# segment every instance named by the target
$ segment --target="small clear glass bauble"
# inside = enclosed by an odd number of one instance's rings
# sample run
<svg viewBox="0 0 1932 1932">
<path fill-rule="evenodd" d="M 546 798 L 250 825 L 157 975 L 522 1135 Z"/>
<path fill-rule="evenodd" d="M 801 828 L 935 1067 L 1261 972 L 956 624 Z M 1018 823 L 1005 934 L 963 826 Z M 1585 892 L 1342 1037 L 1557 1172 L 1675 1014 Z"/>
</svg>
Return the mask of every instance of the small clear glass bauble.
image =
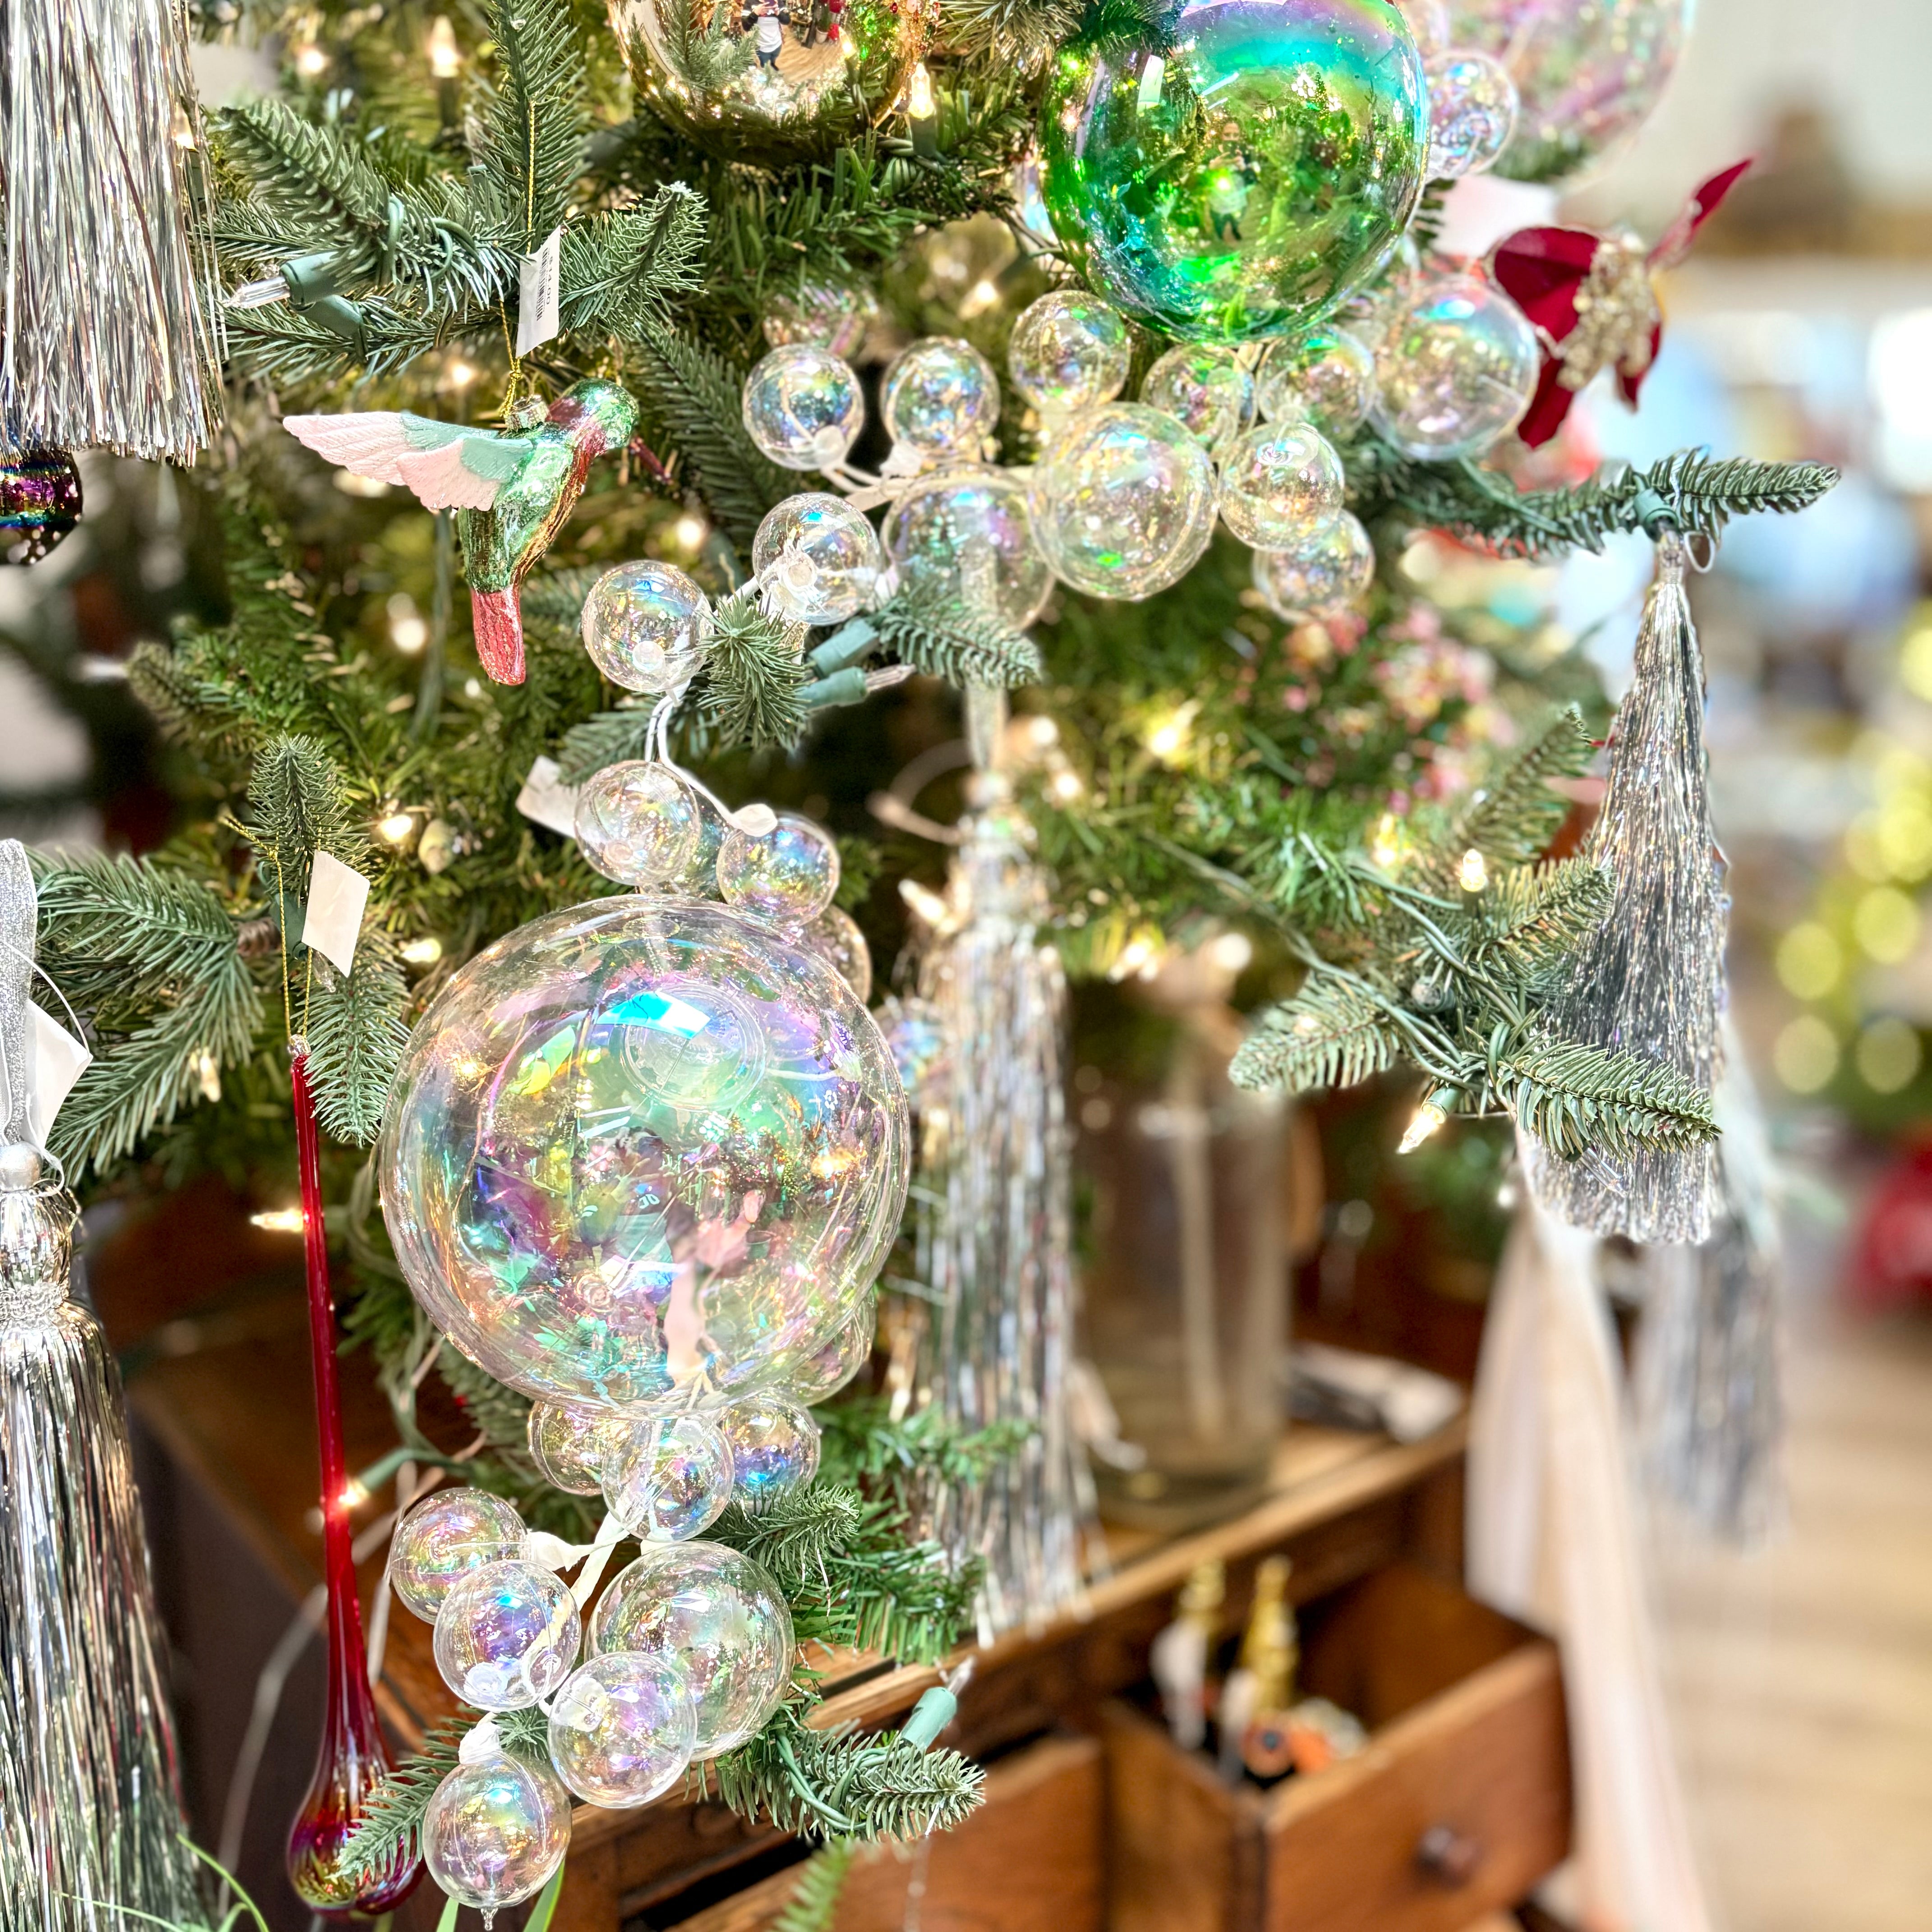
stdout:
<svg viewBox="0 0 1932 1932">
<path fill-rule="evenodd" d="M 970 344 L 954 337 L 932 337 L 915 342 L 897 356 L 886 369 L 881 390 L 881 410 L 886 430 L 896 446 L 916 452 L 927 468 L 978 460 L 998 420 L 1000 404 L 998 378 L 990 362 Z"/>
<path fill-rule="evenodd" d="M 829 351 L 800 343 L 772 350 L 754 366 L 745 381 L 742 403 L 742 423 L 758 448 L 768 459 L 788 470 L 808 471 L 834 466 L 842 462 L 865 424 L 865 403 L 858 376 L 847 362 Z"/>
<path fill-rule="evenodd" d="M 1057 291 L 1038 298 L 1018 318 L 1009 339 L 1009 372 L 1014 388 L 1046 418 L 1065 418 L 1108 402 L 1118 395 L 1128 379 L 1132 347 L 1124 317 L 1107 303 L 1081 292 Z"/>
<path fill-rule="evenodd" d="M 1216 449 L 1250 424 L 1256 408 L 1254 380 L 1227 348 L 1213 344 L 1184 344 L 1168 350 L 1151 367 L 1142 386 L 1140 402 L 1174 417 L 1208 449 Z"/>
<path fill-rule="evenodd" d="M 693 1760 L 707 1760 L 744 1742 L 757 1731 L 781 1701 L 790 1677 L 794 1640 L 790 1613 L 776 1582 L 759 1565 L 728 1546 L 701 1541 L 647 1549 L 612 1581 L 593 1611 L 590 1642 L 594 1654 L 634 1651 L 675 1655 L 684 1668 L 696 1718 Z"/>
<path fill-rule="evenodd" d="M 1444 460 L 1484 454 L 1520 423 L 1534 396 L 1541 362 L 1535 331 L 1519 308 L 1480 276 L 1468 274 L 1438 278 L 1420 284 L 1408 306 L 1393 318 L 1376 352 L 1377 397 L 1371 414 L 1378 432 L 1402 454 L 1422 460 Z"/>
<path fill-rule="evenodd" d="M 1364 342 L 1350 330 L 1326 326 L 1298 338 L 1282 338 L 1269 345 L 1256 378 L 1259 412 L 1270 422 L 1307 421 L 1330 440 L 1346 440 L 1354 434 L 1366 417 L 1375 394 L 1374 356 Z"/>
<path fill-rule="evenodd" d="M 877 298 L 862 286 L 814 278 L 770 298 L 760 324 L 766 343 L 772 349 L 796 343 L 820 348 L 848 361 L 862 347 L 868 331 L 880 314 Z"/>
<path fill-rule="evenodd" d="M 1052 446 L 1034 472 L 1034 521 L 1036 536 L 1054 573 L 1073 589 L 1099 597 L 1135 601 L 1178 582 L 1205 550 L 1214 528 L 1217 488 L 1208 452 L 1174 418 L 1140 404 L 1111 404 L 1080 417 Z"/>
<path fill-rule="evenodd" d="M 766 514 L 754 537 L 753 566 L 761 584 L 781 614 L 796 622 L 816 626 L 843 622 L 872 602 L 886 560 L 877 535 L 867 518 L 841 498 L 826 492 L 806 492 L 784 500 Z"/>
<path fill-rule="evenodd" d="M 1168 35 L 1121 34 L 1064 50 L 1051 67 L 1038 123 L 1046 198 L 1056 232 L 1096 290 L 1126 310 L 1180 339 L 1237 343 L 1314 326 L 1348 291 L 1375 274 L 1406 229 L 1424 187 L 1428 118 L 1421 58 L 1406 22 L 1388 0 L 1193 0 L 1174 13 Z"/>
<path fill-rule="evenodd" d="M 422 1620 L 434 1622 L 451 1590 L 468 1574 L 487 1565 L 514 1559 L 521 1547 L 526 1527 L 516 1508 L 505 1498 L 475 1488 L 445 1490 L 416 1503 L 400 1518 L 392 1534 L 388 1566 L 388 1580 L 404 1606 Z"/>
<path fill-rule="evenodd" d="M 945 472 L 917 481 L 896 500 L 884 521 L 883 540 L 904 588 L 923 597 L 954 600 L 1013 629 L 1024 629 L 1037 618 L 1052 592 L 1054 577 L 1034 537 L 1028 487 L 1013 473 L 988 466 Z"/>
<path fill-rule="evenodd" d="M 788 1392 L 800 1404 L 818 1403 L 848 1385 L 870 1362 L 874 1350 L 878 1322 L 875 1299 L 860 1308 L 841 1335 L 832 1342 L 788 1384 Z"/>
<path fill-rule="evenodd" d="M 872 981 L 872 968 L 869 946 L 862 929 L 850 916 L 835 905 L 828 905 L 816 920 L 801 930 L 799 938 L 836 970 L 862 1003 L 868 1000 Z"/>
<path fill-rule="evenodd" d="M 1252 568 L 1254 584 L 1276 614 L 1286 619 L 1337 615 L 1360 603 L 1373 581 L 1376 556 L 1366 532 L 1358 518 L 1345 510 L 1328 529 L 1306 544 L 1291 551 L 1256 550 Z"/>
<path fill-rule="evenodd" d="M 755 1512 L 779 1496 L 808 1484 L 817 1472 L 820 1453 L 820 1426 L 801 1403 L 772 1392 L 762 1391 L 718 1411 L 717 1420 L 730 1450 L 736 1501 Z"/>
<path fill-rule="evenodd" d="M 1521 101 L 1516 131 L 1498 171 L 1520 180 L 1544 183 L 1573 178 L 1616 154 L 1652 114 L 1675 68 L 1685 37 L 1690 0 L 1454 0 L 1454 44 L 1479 49 L 1507 64 Z"/>
<path fill-rule="evenodd" d="M 682 692 L 702 664 L 714 628 L 711 608 L 703 591 L 686 573 L 668 563 L 645 561 L 624 564 L 604 574 L 593 586 L 583 607 L 580 628 L 586 650 L 604 676 L 626 690 L 660 695 Z"/>
<path fill-rule="evenodd" d="M 1306 422 L 1276 422 L 1246 431 L 1224 452 L 1220 472 L 1220 517 L 1234 536 L 1256 548 L 1280 549 L 1306 541 L 1331 522 L 1342 508 L 1345 478 L 1340 460 L 1324 437 Z"/>
<path fill-rule="evenodd" d="M 696 1733 L 695 1712 L 682 1664 L 674 1655 L 663 1652 L 618 1652 L 591 1658 L 566 1681 L 549 1706 L 548 1744 L 552 1762 L 562 1780 L 580 1799 L 606 1808 L 620 1809 L 643 1805 L 669 1789 L 689 1764 Z"/>
<path fill-rule="evenodd" d="M 531 1897 L 549 1880 L 568 1851 L 572 1822 L 569 1795 L 553 1772 L 504 1752 L 460 1764 L 444 1778 L 429 1800 L 420 1828 L 421 1848 L 430 1876 L 450 1898 L 488 1914 Z"/>
<path fill-rule="evenodd" d="M 604 876 L 638 889 L 667 885 L 688 872 L 700 847 L 704 811 L 692 788 L 668 766 L 653 761 L 629 760 L 602 769 L 586 783 L 579 794 L 574 834 L 587 859 Z"/>
<path fill-rule="evenodd" d="M 527 1443 L 532 1460 L 548 1483 L 566 1493 L 588 1495 L 601 1492 L 604 1462 L 612 1445 L 614 1418 L 608 1412 L 592 1411 L 540 1402 L 532 1404 L 526 1425 Z"/>
<path fill-rule="evenodd" d="M 1467 49 L 1450 51 L 1430 64 L 1427 71 L 1431 115 L 1430 172 L 1433 178 L 1453 180 L 1490 170 L 1501 158 L 1515 129 L 1519 105 L 1516 86 L 1506 66 L 1487 54 Z"/>
<path fill-rule="evenodd" d="M 734 1470 L 730 1448 L 716 1420 L 710 1415 L 688 1412 L 634 1420 L 625 1427 L 605 1459 L 603 1488 L 607 1507 L 628 1532 L 647 1542 L 687 1542 L 711 1525 L 731 1499 Z"/>
<path fill-rule="evenodd" d="M 527 1708 L 548 1696 L 564 1681 L 577 1659 L 580 1634 L 578 1613 L 569 1588 L 556 1574 L 535 1563 L 517 1560 L 492 1564 L 470 1574 L 449 1592 L 436 1618 L 433 1648 L 439 1672 L 455 1694 L 478 1708 L 493 1712 Z"/>
<path fill-rule="evenodd" d="M 872 1017 L 831 967 L 766 924 L 722 904 L 626 896 L 562 910 L 506 934 L 455 973 L 411 1034 L 380 1157 L 384 1217 L 406 1279 L 436 1326 L 473 1362 L 533 1399 L 643 1414 L 681 1391 L 730 1395 L 784 1379 L 842 1330 L 871 1287 L 896 1233 L 907 1183 L 908 1112 L 892 1055 Z"/>
<path fill-rule="evenodd" d="M 798 814 L 780 813 L 772 831 L 759 838 L 736 827 L 728 830 L 718 858 L 718 885 L 725 902 L 744 912 L 783 927 L 802 927 L 818 919 L 830 905 L 839 884 L 840 862 L 836 842 L 822 827 Z"/>
</svg>

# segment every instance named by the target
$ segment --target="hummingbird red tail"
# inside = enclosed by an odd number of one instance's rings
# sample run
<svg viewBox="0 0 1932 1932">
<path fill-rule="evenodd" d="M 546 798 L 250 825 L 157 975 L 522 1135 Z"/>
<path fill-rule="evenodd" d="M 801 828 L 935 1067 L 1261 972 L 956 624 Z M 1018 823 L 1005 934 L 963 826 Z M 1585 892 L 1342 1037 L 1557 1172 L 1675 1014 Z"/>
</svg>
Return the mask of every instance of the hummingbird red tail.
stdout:
<svg viewBox="0 0 1932 1932">
<path fill-rule="evenodd" d="M 525 676 L 524 638 L 518 589 L 514 585 L 503 591 L 472 591 L 474 641 L 480 662 L 491 680 L 512 686 L 524 682 Z"/>
</svg>

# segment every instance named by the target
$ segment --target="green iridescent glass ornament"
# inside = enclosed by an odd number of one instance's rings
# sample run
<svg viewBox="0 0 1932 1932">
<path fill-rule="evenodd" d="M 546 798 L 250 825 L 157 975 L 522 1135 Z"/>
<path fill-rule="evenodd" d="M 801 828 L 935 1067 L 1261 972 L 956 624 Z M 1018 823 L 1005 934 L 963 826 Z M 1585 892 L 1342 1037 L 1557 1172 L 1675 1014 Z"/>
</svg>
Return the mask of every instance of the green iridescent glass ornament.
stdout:
<svg viewBox="0 0 1932 1932">
<path fill-rule="evenodd" d="M 1071 46 L 1060 58 L 1042 101 L 1040 139 L 1046 200 L 1057 233 L 1082 262 L 1094 289 L 1150 324 L 1185 339 L 1234 342 L 1308 328 L 1381 268 L 1398 242 L 1420 196 L 1426 169 L 1429 116 L 1422 60 L 1404 16 L 1388 0 L 1205 0 L 1178 14 L 1171 45 L 1105 41 Z"/>
</svg>

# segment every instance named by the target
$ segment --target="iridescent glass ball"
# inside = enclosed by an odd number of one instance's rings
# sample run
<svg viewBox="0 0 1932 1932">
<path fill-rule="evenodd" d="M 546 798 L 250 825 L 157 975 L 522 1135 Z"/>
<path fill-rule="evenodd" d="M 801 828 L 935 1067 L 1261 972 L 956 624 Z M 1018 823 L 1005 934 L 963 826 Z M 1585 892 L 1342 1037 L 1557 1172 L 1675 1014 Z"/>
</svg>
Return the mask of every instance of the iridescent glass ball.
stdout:
<svg viewBox="0 0 1932 1932">
<path fill-rule="evenodd" d="M 886 561 L 878 536 L 866 516 L 830 492 L 807 492 L 786 499 L 766 514 L 754 533 L 753 568 L 781 613 L 796 622 L 815 626 L 842 622 L 872 602 Z"/>
<path fill-rule="evenodd" d="M 589 1495 L 601 1492 L 604 1462 L 613 1444 L 612 1428 L 614 1419 L 608 1412 L 587 1410 L 540 1402 L 532 1405 L 526 1424 L 527 1442 L 532 1459 L 550 1484 L 566 1493 Z"/>
<path fill-rule="evenodd" d="M 1258 548 L 1281 548 L 1308 539 L 1331 522 L 1342 508 L 1344 480 L 1340 460 L 1324 437 L 1305 421 L 1265 424 L 1243 434 L 1225 452 L 1220 471 L 1220 515 L 1222 521 L 1240 540 Z"/>
<path fill-rule="evenodd" d="M 731 1498 L 734 1470 L 730 1448 L 716 1420 L 703 1414 L 688 1413 L 638 1420 L 625 1429 L 605 1462 L 603 1487 L 607 1507 L 628 1533 L 650 1542 L 682 1542 L 697 1536 L 716 1520 Z"/>
<path fill-rule="evenodd" d="M 808 1484 L 817 1472 L 820 1453 L 820 1426 L 804 1406 L 787 1396 L 766 1390 L 728 1406 L 718 1412 L 717 1423 L 730 1448 L 736 1500 L 755 1512 L 779 1496 Z"/>
<path fill-rule="evenodd" d="M 554 1574 L 537 1564 L 518 1559 L 488 1564 L 465 1577 L 448 1593 L 436 1616 L 432 1646 L 437 1668 L 448 1686 L 468 1704 L 490 1712 L 526 1708 L 547 1698 L 563 1681 L 576 1661 L 581 1634 L 578 1611 L 569 1588 Z"/>
<path fill-rule="evenodd" d="M 670 1654 L 618 1652 L 592 1658 L 568 1678 L 549 1706 L 548 1744 L 551 1760 L 560 1776 L 576 1796 L 591 1804 L 614 1810 L 642 1805 L 668 1790 L 688 1767 L 695 1738 L 695 1714 L 682 1664 Z"/>
<path fill-rule="evenodd" d="M 1016 630 L 1024 629 L 1036 619 L 1052 592 L 1053 574 L 1034 538 L 1028 487 L 1012 472 L 987 466 L 945 472 L 918 480 L 896 501 L 885 518 L 882 538 L 904 588 L 924 596 L 952 600 Z"/>
<path fill-rule="evenodd" d="M 928 467 L 980 458 L 986 440 L 997 425 L 1000 410 L 999 383 L 992 363 L 968 342 L 952 337 L 931 337 L 914 342 L 896 356 L 886 370 L 881 390 L 881 411 L 886 430 L 896 446 L 916 452 Z"/>
<path fill-rule="evenodd" d="M 1183 339 L 1238 342 L 1311 326 L 1382 266 L 1407 226 L 1424 184 L 1429 117 L 1420 56 L 1406 21 L 1388 0 L 1198 0 L 1178 12 L 1171 47 L 1113 41 L 1062 51 L 1050 74 L 1039 123 L 1046 200 L 1057 233 L 1076 250 L 1094 289 L 1133 314 Z"/>
<path fill-rule="evenodd" d="M 454 1346 L 499 1379 L 538 1400 L 643 1413 L 698 1390 L 724 1396 L 784 1382 L 841 1330 L 872 1286 L 896 1232 L 908 1178 L 907 1108 L 890 1050 L 872 1017 L 830 965 L 764 922 L 722 904 L 625 896 L 556 911 L 505 935 L 454 974 L 411 1035 L 380 1158 L 384 1214 L 400 1265 L 416 1298 Z"/>
<path fill-rule="evenodd" d="M 803 471 L 830 467 L 842 463 L 865 424 L 865 404 L 859 380 L 848 364 L 832 352 L 800 342 L 772 350 L 754 367 L 746 380 L 741 405 L 744 426 L 763 454 L 783 468 Z"/>
<path fill-rule="evenodd" d="M 652 761 L 628 760 L 602 769 L 588 780 L 579 794 L 574 835 L 586 856 L 602 874 L 639 889 L 667 884 L 686 874 L 700 844 L 703 810 L 694 793 L 669 766 Z"/>
<path fill-rule="evenodd" d="M 1420 284 L 1410 304 L 1393 318 L 1376 352 L 1377 395 L 1372 418 L 1383 438 L 1406 455 L 1426 461 L 1481 455 L 1518 424 L 1533 399 L 1541 365 L 1535 330 L 1514 303 L 1480 277 L 1472 274 L 1435 278 Z"/>
<path fill-rule="evenodd" d="M 1433 178 L 1454 179 L 1488 171 L 1496 164 L 1511 137 L 1520 110 L 1516 89 L 1508 70 L 1499 61 L 1474 50 L 1456 50 L 1429 64 L 1427 71 L 1431 113 L 1430 175 Z"/>
<path fill-rule="evenodd" d="M 566 1854 L 571 1835 L 572 1816 L 568 1793 L 552 1772 L 504 1752 L 452 1769 L 431 1795 L 419 1832 L 423 1857 L 430 1876 L 450 1898 L 488 1913 L 530 1898 L 547 1882 Z"/>
<path fill-rule="evenodd" d="M 1230 351 L 1220 345 L 1204 343 L 1180 344 L 1164 353 L 1150 368 L 1141 388 L 1140 402 L 1174 417 L 1206 448 L 1216 449 L 1250 424 L 1256 411 L 1255 381 Z"/>
<path fill-rule="evenodd" d="M 404 1606 L 423 1620 L 434 1622 L 446 1598 L 462 1578 L 486 1565 L 515 1558 L 520 1549 L 526 1528 L 514 1506 L 502 1498 L 474 1487 L 442 1490 L 413 1504 L 398 1520 L 393 1532 L 388 1564 L 388 1578 Z"/>
<path fill-rule="evenodd" d="M 718 884 L 725 902 L 748 914 L 783 927 L 801 926 L 816 920 L 830 906 L 842 875 L 838 848 L 831 835 L 809 819 L 794 813 L 780 813 L 772 831 L 760 838 L 735 827 L 728 830 L 718 858 Z"/>
<path fill-rule="evenodd" d="M 1337 615 L 1358 604 L 1366 595 L 1372 581 L 1376 561 L 1372 543 L 1358 519 L 1345 510 L 1327 530 L 1293 551 L 1256 550 L 1252 572 L 1255 586 L 1275 612 L 1286 619 Z"/>
<path fill-rule="evenodd" d="M 1137 601 L 1178 581 L 1201 556 L 1213 536 L 1217 493 L 1213 466 L 1206 452 L 1176 418 L 1141 404 L 1112 404 L 1078 418 L 1051 448 L 1034 473 L 1034 526 L 1042 549 L 1057 575 L 1075 590 L 1103 598 Z"/>
<path fill-rule="evenodd" d="M 693 1759 L 707 1760 L 742 1742 L 758 1730 L 782 1698 L 790 1675 L 794 1636 L 790 1611 L 776 1582 L 758 1564 L 728 1546 L 701 1541 L 648 1548 L 612 1581 L 592 1612 L 590 1645 L 595 1654 L 629 1651 L 675 1655 L 684 1668 L 697 1718 Z"/>
<path fill-rule="evenodd" d="M 1260 413 L 1270 422 L 1305 419 L 1331 440 L 1346 440 L 1361 426 L 1374 398 L 1375 381 L 1373 353 L 1353 332 L 1338 327 L 1326 327 L 1304 336 L 1280 339 L 1268 346 L 1256 382 Z"/>
<path fill-rule="evenodd" d="M 1009 372 L 1015 389 L 1045 416 L 1060 418 L 1104 404 L 1118 395 L 1130 374 L 1132 351 L 1126 322 L 1117 310 L 1091 296 L 1077 291 L 1054 291 L 1038 298 L 1018 318 L 1009 341 Z"/>
<path fill-rule="evenodd" d="M 580 628 L 587 652 L 605 676 L 628 691 L 659 694 L 682 692 L 702 663 L 714 628 L 711 608 L 704 593 L 686 573 L 668 563 L 645 561 L 624 564 L 604 574 L 592 587 L 583 606 Z"/>
</svg>

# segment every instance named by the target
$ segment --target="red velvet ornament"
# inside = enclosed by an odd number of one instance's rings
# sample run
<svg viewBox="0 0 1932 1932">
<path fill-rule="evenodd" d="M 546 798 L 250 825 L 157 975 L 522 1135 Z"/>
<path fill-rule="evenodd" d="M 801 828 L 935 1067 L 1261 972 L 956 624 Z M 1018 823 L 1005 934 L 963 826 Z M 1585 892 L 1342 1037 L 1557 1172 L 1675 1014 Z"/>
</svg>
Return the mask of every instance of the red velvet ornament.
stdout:
<svg viewBox="0 0 1932 1932">
<path fill-rule="evenodd" d="M 1517 434 L 1526 446 L 1539 448 L 1557 434 L 1576 395 L 1603 368 L 1615 368 L 1620 393 L 1633 409 L 1661 342 L 1661 320 L 1652 278 L 1684 258 L 1699 230 L 1752 164 L 1747 159 L 1702 183 L 1664 237 L 1647 250 L 1629 233 L 1604 236 L 1581 229 L 1546 227 L 1521 230 L 1496 245 L 1490 262 L 1493 278 L 1535 326 L 1544 346 L 1543 365 L 1538 392 Z"/>
</svg>

